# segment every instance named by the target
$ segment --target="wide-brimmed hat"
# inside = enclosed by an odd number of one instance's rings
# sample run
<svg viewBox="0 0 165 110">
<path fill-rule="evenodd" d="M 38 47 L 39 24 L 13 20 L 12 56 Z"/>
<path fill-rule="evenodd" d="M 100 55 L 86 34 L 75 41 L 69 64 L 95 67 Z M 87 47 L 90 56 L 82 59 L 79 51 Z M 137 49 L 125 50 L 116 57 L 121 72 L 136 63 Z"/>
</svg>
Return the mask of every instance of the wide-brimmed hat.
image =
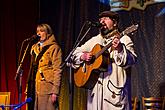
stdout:
<svg viewBox="0 0 165 110">
<path fill-rule="evenodd" d="M 117 12 L 109 11 L 104 11 L 99 14 L 99 18 L 106 17 L 108 17 L 113 20 L 119 22 L 119 14 Z"/>
</svg>

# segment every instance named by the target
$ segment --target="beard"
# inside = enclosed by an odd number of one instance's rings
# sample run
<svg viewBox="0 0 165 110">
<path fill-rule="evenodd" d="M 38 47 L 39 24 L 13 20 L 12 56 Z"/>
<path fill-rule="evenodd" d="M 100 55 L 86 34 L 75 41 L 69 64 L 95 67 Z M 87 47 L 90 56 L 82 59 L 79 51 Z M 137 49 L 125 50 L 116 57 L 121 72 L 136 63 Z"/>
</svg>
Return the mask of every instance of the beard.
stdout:
<svg viewBox="0 0 165 110">
<path fill-rule="evenodd" d="M 113 31 L 113 29 L 103 28 L 101 28 L 100 31 L 101 35 L 104 36 L 105 36 L 109 33 Z"/>
</svg>

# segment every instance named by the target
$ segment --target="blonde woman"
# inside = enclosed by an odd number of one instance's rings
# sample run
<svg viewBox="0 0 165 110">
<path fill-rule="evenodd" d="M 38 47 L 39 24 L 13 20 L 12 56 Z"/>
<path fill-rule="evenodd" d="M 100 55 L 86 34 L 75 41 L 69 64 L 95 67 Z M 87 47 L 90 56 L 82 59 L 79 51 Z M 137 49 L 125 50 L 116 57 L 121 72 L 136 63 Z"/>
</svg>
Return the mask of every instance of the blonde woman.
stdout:
<svg viewBox="0 0 165 110">
<path fill-rule="evenodd" d="M 61 78 L 61 72 L 62 54 L 61 49 L 57 43 L 55 39 L 55 37 L 50 26 L 47 24 L 41 24 L 37 26 L 37 30 L 36 32 L 39 37 L 40 35 L 40 37 L 39 41 L 32 46 L 31 51 L 31 57 L 32 55 L 31 62 L 31 66 L 29 75 L 28 80 L 28 89 L 27 94 L 28 92 L 28 97 L 32 97 L 35 102 L 33 105 L 33 103 L 29 104 L 28 109 L 31 110 L 57 110 L 58 108 L 58 98 L 60 86 Z M 35 84 L 35 90 L 34 90 L 34 86 Z M 36 91 L 35 92 L 31 92 L 34 91 Z M 35 97 L 34 94 L 35 93 Z"/>
</svg>

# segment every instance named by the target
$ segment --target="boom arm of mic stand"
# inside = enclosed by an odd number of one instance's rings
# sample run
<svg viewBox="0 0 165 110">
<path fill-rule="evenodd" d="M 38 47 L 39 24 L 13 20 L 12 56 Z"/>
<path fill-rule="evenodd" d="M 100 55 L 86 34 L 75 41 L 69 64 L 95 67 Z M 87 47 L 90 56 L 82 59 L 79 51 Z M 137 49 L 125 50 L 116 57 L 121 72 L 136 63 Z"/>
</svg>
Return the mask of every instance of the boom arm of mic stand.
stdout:
<svg viewBox="0 0 165 110">
<path fill-rule="evenodd" d="M 19 74 L 23 72 L 22 68 L 22 64 L 24 60 L 26 53 L 29 47 L 29 42 L 24 53 L 20 62 L 18 63 L 19 65 L 17 69 L 17 71 L 14 79 L 16 80 Z M 24 42 L 23 40 L 21 48 L 22 51 L 22 49 Z M 21 51 L 19 52 L 21 53 Z M 19 55 L 19 57 L 20 57 L 20 56 Z"/>
<path fill-rule="evenodd" d="M 91 27 L 89 27 L 83 36 L 80 40 L 75 46 L 69 54 L 62 65 L 62 68 L 64 68 L 64 67 L 69 60 L 71 56 L 76 49 L 80 44 L 81 42 L 85 37 L 88 33 L 90 31 Z M 70 62 L 69 61 L 69 63 L 70 63 Z"/>
<path fill-rule="evenodd" d="M 22 68 L 22 64 L 24 60 L 26 53 L 29 47 L 29 42 L 25 50 L 22 58 L 20 64 L 19 62 L 19 66 L 18 66 L 16 74 L 15 79 L 16 80 L 19 74 L 23 72 Z"/>
</svg>

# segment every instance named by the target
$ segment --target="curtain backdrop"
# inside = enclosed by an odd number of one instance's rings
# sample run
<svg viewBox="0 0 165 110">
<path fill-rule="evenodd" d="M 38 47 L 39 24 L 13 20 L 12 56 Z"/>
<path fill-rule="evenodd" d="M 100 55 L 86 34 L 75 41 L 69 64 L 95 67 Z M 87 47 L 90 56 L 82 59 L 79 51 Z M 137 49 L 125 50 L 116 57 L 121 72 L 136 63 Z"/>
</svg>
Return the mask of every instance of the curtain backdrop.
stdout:
<svg viewBox="0 0 165 110">
<path fill-rule="evenodd" d="M 35 34 L 35 28 L 38 23 L 46 23 L 50 24 L 54 31 L 57 40 L 63 51 L 63 60 L 65 60 L 71 51 L 82 26 L 86 20 L 97 21 L 98 19 L 98 14 L 104 10 L 110 10 L 109 6 L 101 3 L 95 0 L 57 0 L 59 1 L 51 0 L 35 0 L 28 0 L 24 1 L 18 0 L 4 0 L 1 4 L 0 31 L 0 46 L 1 59 L 0 62 L 0 92 L 11 92 L 11 104 L 18 104 L 18 85 L 14 79 L 18 65 L 21 44 L 23 40 Z M 165 61 L 165 38 L 164 40 L 165 32 L 165 14 L 159 15 L 163 8 L 165 8 L 165 3 L 159 3 L 151 5 L 148 5 L 145 10 L 132 9 L 129 11 L 117 11 L 120 15 L 120 30 L 122 31 L 129 26 L 133 24 L 138 24 L 139 26 L 137 32 L 133 35 L 131 37 L 135 45 L 135 49 L 138 56 L 138 62 L 133 66 L 132 71 L 131 77 L 132 83 L 132 96 L 137 96 L 140 100 L 142 96 L 150 97 L 148 96 L 153 96 L 157 97 L 165 95 L 162 91 L 165 90 L 165 67 L 164 69 Z M 65 66 L 63 74 L 60 97 L 60 106 L 61 110 L 69 110 L 72 101 L 73 103 L 73 110 L 84 110 L 86 106 L 86 90 L 82 88 L 77 88 L 72 82 L 72 87 L 69 86 L 70 80 L 70 68 Z M 22 101 L 24 101 L 25 95 L 24 93 L 26 85 L 27 76 L 29 68 L 29 64 L 30 56 L 28 51 L 22 66 L 23 70 L 22 91 Z M 97 34 L 98 32 L 97 28 L 92 28 L 82 43 L 88 39 L 92 36 Z M 25 42 L 23 50 L 27 47 Z M 73 97 L 70 97 L 72 90 Z M 24 51 L 21 52 L 23 55 Z M 82 33 L 86 32 L 84 30 Z M 72 98 L 74 100 L 69 100 Z M 72 74 L 73 76 L 73 69 Z"/>
<path fill-rule="evenodd" d="M 1 11 L 0 20 L 0 92 L 11 92 L 11 104 L 17 104 L 19 103 L 18 98 L 18 88 L 19 84 L 20 83 L 15 80 L 16 72 L 18 65 L 19 56 L 21 44 L 23 40 L 30 37 L 34 34 L 37 22 L 39 18 L 38 17 L 38 1 L 36 0 L 27 0 L 23 1 L 19 0 L 2 0 L 0 4 L 0 13 Z M 27 54 L 22 65 L 23 72 L 22 83 L 22 98 L 21 102 L 25 102 L 25 92 L 24 94 L 27 76 L 29 67 L 29 61 L 30 59 L 29 54 Z M 26 42 L 21 53 L 23 54 L 26 46 Z"/>
</svg>

